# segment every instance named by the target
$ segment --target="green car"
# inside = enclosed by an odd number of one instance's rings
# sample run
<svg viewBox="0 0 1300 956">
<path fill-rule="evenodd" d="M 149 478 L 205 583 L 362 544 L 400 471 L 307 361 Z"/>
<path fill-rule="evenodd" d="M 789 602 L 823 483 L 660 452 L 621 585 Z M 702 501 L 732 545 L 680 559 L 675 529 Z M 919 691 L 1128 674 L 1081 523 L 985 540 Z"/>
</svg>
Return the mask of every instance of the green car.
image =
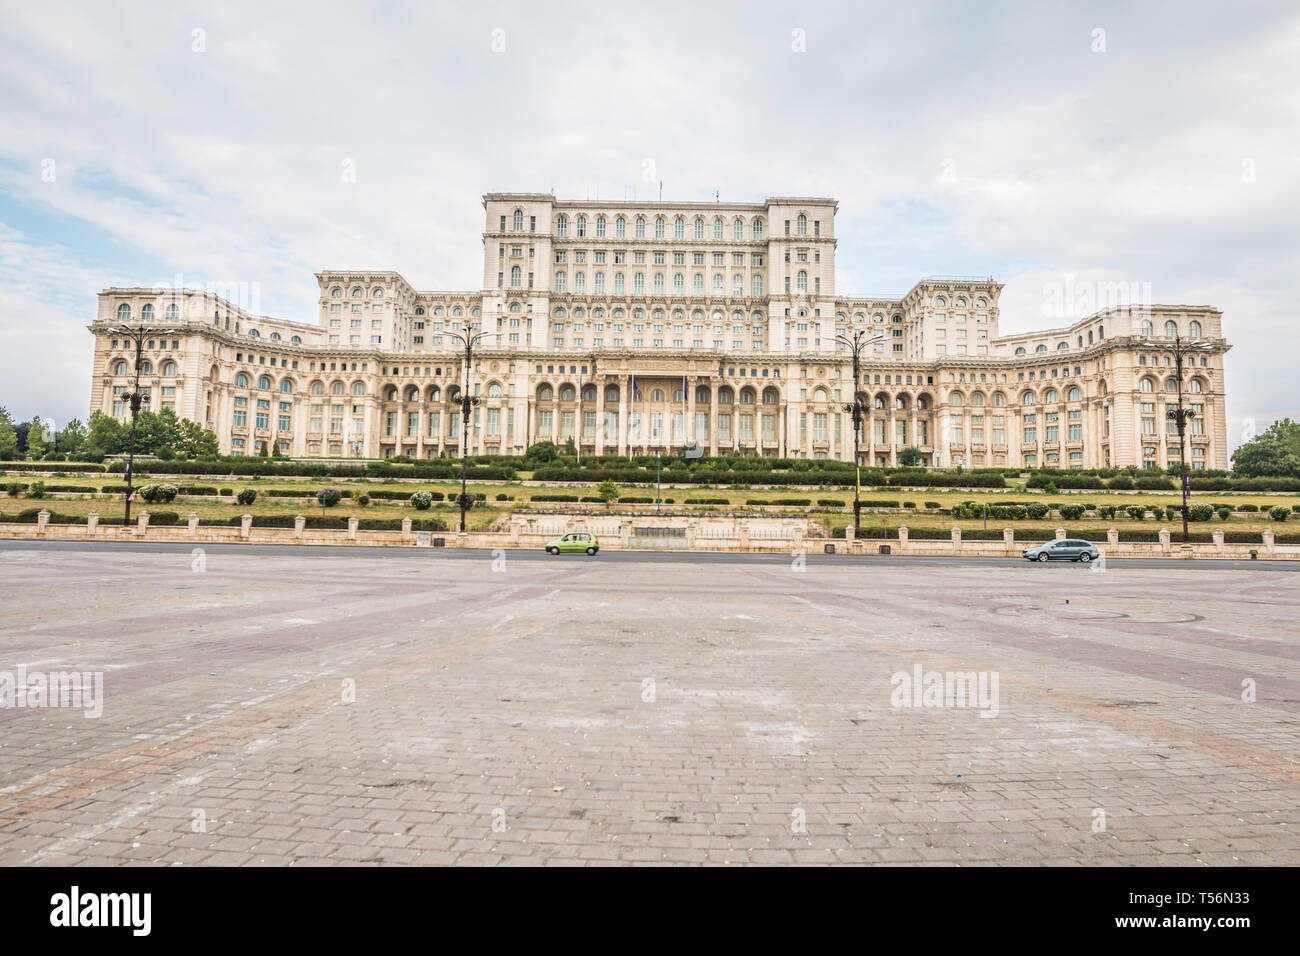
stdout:
<svg viewBox="0 0 1300 956">
<path fill-rule="evenodd" d="M 592 534 L 587 532 L 572 532 L 554 540 L 547 544 L 545 549 L 549 554 L 572 553 L 584 553 L 591 555 L 597 554 L 599 547 L 596 537 Z"/>
</svg>

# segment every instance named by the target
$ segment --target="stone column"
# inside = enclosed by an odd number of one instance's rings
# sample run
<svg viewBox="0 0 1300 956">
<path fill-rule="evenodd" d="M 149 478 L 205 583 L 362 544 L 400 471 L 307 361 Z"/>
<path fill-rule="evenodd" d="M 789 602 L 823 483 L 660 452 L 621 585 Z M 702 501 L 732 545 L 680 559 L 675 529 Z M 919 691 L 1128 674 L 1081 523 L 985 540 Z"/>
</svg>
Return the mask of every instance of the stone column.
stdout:
<svg viewBox="0 0 1300 956">
<path fill-rule="evenodd" d="M 905 551 L 907 546 L 909 533 L 907 527 L 904 525 L 898 529 L 899 548 L 900 552 Z"/>
<path fill-rule="evenodd" d="M 604 434 L 605 430 L 604 395 L 605 384 L 602 376 L 593 376 L 593 383 L 597 389 L 596 402 L 596 415 L 597 419 L 595 435 L 595 453 L 598 457 L 604 454 Z"/>
<path fill-rule="evenodd" d="M 99 514 L 93 511 L 88 513 L 87 520 L 87 533 L 92 536 L 96 534 L 99 521 Z"/>
<path fill-rule="evenodd" d="M 358 526 L 360 520 L 355 516 L 351 516 L 348 518 L 347 531 L 347 536 L 349 540 L 355 540 Z"/>
<path fill-rule="evenodd" d="M 1274 533 L 1271 529 L 1267 529 L 1262 532 L 1262 541 L 1265 552 L 1269 554 L 1274 553 L 1275 541 Z"/>
<path fill-rule="evenodd" d="M 403 518 L 401 524 L 401 532 L 403 540 L 410 540 L 411 536 L 412 519 L 408 516 Z"/>
<path fill-rule="evenodd" d="M 740 531 L 740 547 L 741 551 L 748 551 L 750 542 L 748 523 L 742 525 Z"/>
<path fill-rule="evenodd" d="M 710 392 L 709 420 L 710 424 L 709 433 L 709 453 L 711 457 L 716 457 L 718 452 L 718 435 L 719 431 L 718 412 L 718 392 L 722 385 L 721 381 L 718 385 L 711 385 Z"/>
<path fill-rule="evenodd" d="M 1011 527 L 1006 527 L 1003 531 L 1004 548 L 1009 552 L 1015 552 L 1015 540 L 1014 529 Z"/>
<path fill-rule="evenodd" d="M 37 534 L 44 534 L 51 514 L 48 510 L 43 508 L 38 512 L 37 519 Z"/>
<path fill-rule="evenodd" d="M 630 418 L 629 408 L 630 400 L 630 382 L 628 374 L 618 376 L 620 392 L 619 405 L 618 438 L 618 455 L 623 456 L 629 455 L 628 438 L 629 440 Z"/>
<path fill-rule="evenodd" d="M 294 537 L 300 539 L 304 537 L 305 521 L 305 516 L 301 515 L 295 516 Z"/>
<path fill-rule="evenodd" d="M 249 539 L 253 518 L 252 514 L 245 514 L 241 516 L 240 535 L 241 539 Z"/>
<path fill-rule="evenodd" d="M 197 537 L 197 531 L 199 523 L 199 515 L 192 511 L 188 517 L 188 533 L 192 538 Z"/>
<path fill-rule="evenodd" d="M 1107 529 L 1107 545 L 1113 547 L 1118 545 L 1119 541 L 1119 534 L 1118 530 L 1114 528 Z"/>
<path fill-rule="evenodd" d="M 1061 540 L 1066 538 L 1066 533 L 1065 529 L 1058 527 L 1055 532 L 1055 536 L 1057 540 Z"/>
<path fill-rule="evenodd" d="M 144 511 L 139 513 L 137 520 L 137 534 L 143 537 L 146 533 L 148 528 L 150 515 L 148 511 Z"/>
<path fill-rule="evenodd" d="M 1159 539 L 1161 551 L 1166 554 L 1170 553 L 1170 532 L 1166 527 L 1159 530 Z"/>
<path fill-rule="evenodd" d="M 960 545 L 962 540 L 961 528 L 958 526 L 954 526 L 951 531 L 951 535 L 954 545 Z"/>
<path fill-rule="evenodd" d="M 1212 534 L 1213 543 L 1217 552 L 1222 554 L 1224 551 L 1224 533 L 1222 529 L 1215 528 Z"/>
<path fill-rule="evenodd" d="M 696 376 L 688 376 L 686 400 L 686 417 L 685 440 L 688 443 L 696 441 L 695 422 L 695 392 L 697 380 Z"/>
</svg>

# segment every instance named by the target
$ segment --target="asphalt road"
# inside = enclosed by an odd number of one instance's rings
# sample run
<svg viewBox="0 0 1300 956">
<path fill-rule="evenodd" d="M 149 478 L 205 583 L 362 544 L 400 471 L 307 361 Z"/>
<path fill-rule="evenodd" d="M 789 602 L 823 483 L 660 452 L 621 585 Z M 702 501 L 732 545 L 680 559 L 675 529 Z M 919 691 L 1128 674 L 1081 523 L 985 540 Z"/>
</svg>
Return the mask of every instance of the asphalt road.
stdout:
<svg viewBox="0 0 1300 956">
<path fill-rule="evenodd" d="M 494 551 L 481 549 L 351 546 L 332 546 L 159 542 L 107 542 L 10 540 L 0 540 L 0 552 L 27 550 L 72 551 L 80 552 L 189 553 L 197 547 L 214 554 L 242 552 L 250 548 L 264 556 L 301 556 L 316 559 L 383 555 L 397 559 L 434 560 L 477 556 L 493 557 Z M 664 551 L 604 551 L 591 558 L 584 554 L 552 556 L 538 549 L 505 549 L 512 559 L 548 562 L 578 562 L 591 561 L 638 564 L 703 563 L 713 565 L 785 565 L 792 556 L 782 553 L 763 553 Z M 1061 561 L 1042 565 L 1015 558 L 967 556 L 870 555 L 827 555 L 810 549 L 805 557 L 808 564 L 835 565 L 981 567 L 1013 567 L 1025 565 L 1040 571 L 1050 567 L 1086 571 L 1088 567 Z M 1108 558 L 1106 562 L 1141 569 L 1177 568 L 1191 571 L 1243 569 L 1300 572 L 1300 561 L 1210 559 Z"/>
</svg>

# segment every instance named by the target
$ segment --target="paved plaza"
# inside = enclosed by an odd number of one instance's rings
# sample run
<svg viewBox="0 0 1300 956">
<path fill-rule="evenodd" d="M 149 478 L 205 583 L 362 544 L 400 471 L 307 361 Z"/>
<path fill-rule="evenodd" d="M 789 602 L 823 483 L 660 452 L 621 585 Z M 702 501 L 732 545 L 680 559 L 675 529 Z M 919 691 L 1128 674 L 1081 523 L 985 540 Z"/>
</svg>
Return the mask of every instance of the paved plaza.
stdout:
<svg viewBox="0 0 1300 956">
<path fill-rule="evenodd" d="M 1300 864 L 1300 564 L 1110 561 L 1104 569 L 998 561 L 623 553 L 551 558 L 542 554 L 249 547 L 120 548 L 6 543 L 0 551 L 5 613 L 0 625 L 0 725 L 0 865 L 701 864 L 1149 864 L 1186 866 Z M 77 671 L 86 694 L 56 707 L 30 689 L 57 674 Z"/>
</svg>

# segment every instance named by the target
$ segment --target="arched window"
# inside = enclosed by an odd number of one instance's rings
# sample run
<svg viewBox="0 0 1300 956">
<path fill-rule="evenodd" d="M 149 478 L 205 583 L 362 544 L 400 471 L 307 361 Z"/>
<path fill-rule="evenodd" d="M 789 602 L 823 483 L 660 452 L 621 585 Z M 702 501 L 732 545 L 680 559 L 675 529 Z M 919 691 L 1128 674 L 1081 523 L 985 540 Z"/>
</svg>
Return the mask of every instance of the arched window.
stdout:
<svg viewBox="0 0 1300 956">
<path fill-rule="evenodd" d="M 131 308 L 129 304 L 123 303 L 118 306 L 117 313 L 117 321 L 122 322 L 129 321 L 131 317 Z"/>
<path fill-rule="evenodd" d="M 604 216 L 598 216 L 596 220 L 596 236 L 602 238 L 606 236 L 606 220 Z"/>
<path fill-rule="evenodd" d="M 626 234 L 626 221 L 624 217 L 620 216 L 616 218 L 615 225 L 615 236 L 618 238 L 624 238 Z"/>
<path fill-rule="evenodd" d="M 271 379 L 267 376 L 259 376 L 257 388 L 263 390 L 271 390 Z"/>
<path fill-rule="evenodd" d="M 490 398 L 502 396 L 503 392 L 501 385 L 497 382 L 493 382 L 488 385 L 487 394 Z"/>
<path fill-rule="evenodd" d="M 235 376 L 235 387 L 240 388 L 247 388 L 249 384 L 249 380 L 247 375 L 241 372 Z"/>
<path fill-rule="evenodd" d="M 168 360 L 162 365 L 162 375 L 166 377 L 172 377 L 176 375 L 177 371 L 177 366 L 174 361 Z"/>
<path fill-rule="evenodd" d="M 754 239 L 763 239 L 763 230 L 764 228 L 762 219 L 755 219 L 753 223 L 753 228 L 752 233 Z"/>
<path fill-rule="evenodd" d="M 1149 320 L 1142 320 L 1140 327 L 1140 334 L 1144 336 L 1150 336 L 1154 334 L 1153 323 Z"/>
<path fill-rule="evenodd" d="M 885 396 L 881 394 L 877 394 L 874 398 L 873 407 L 878 410 L 884 410 L 886 407 Z"/>
<path fill-rule="evenodd" d="M 1143 377 L 1140 382 L 1140 391 L 1144 393 L 1150 393 L 1154 392 L 1154 381 L 1149 377 Z"/>
<path fill-rule="evenodd" d="M 1015 351 L 1015 356 L 1025 356 L 1027 353 L 1025 347 L 1018 347 Z"/>
<path fill-rule="evenodd" d="M 909 400 L 907 395 L 898 395 L 895 400 L 895 406 L 897 410 L 907 410 L 909 406 Z"/>
<path fill-rule="evenodd" d="M 740 404 L 755 404 L 756 400 L 756 394 L 753 388 L 749 387 L 744 387 L 740 393 Z"/>
<path fill-rule="evenodd" d="M 662 217 L 658 217 L 655 221 L 655 238 L 663 238 L 665 235 L 666 220 Z"/>
<path fill-rule="evenodd" d="M 801 270 L 797 273 L 796 286 L 797 291 L 806 293 L 808 284 L 807 279 L 807 271 Z"/>
<path fill-rule="evenodd" d="M 567 236 L 568 222 L 567 216 L 562 214 L 557 218 L 556 227 L 557 236 L 563 237 Z"/>
<path fill-rule="evenodd" d="M 576 236 L 581 237 L 585 237 L 586 235 L 587 222 L 586 217 L 581 215 L 577 217 L 576 224 Z"/>
<path fill-rule="evenodd" d="M 662 389 L 656 388 L 651 391 L 650 401 L 655 402 L 664 402 L 665 394 Z"/>
<path fill-rule="evenodd" d="M 312 383 L 310 387 L 310 394 L 315 395 L 324 395 L 324 386 L 322 382 L 317 381 Z"/>
<path fill-rule="evenodd" d="M 521 231 L 523 228 L 523 213 L 521 209 L 516 209 L 513 214 L 513 231 Z"/>
<path fill-rule="evenodd" d="M 1189 336 L 1194 339 L 1202 337 L 1202 325 L 1200 321 L 1196 320 L 1191 320 L 1189 324 Z"/>
<path fill-rule="evenodd" d="M 982 406 L 986 403 L 982 392 L 976 391 L 971 394 L 969 404 L 972 406 Z"/>
<path fill-rule="evenodd" d="M 345 395 L 345 388 L 344 383 L 340 381 L 337 381 L 331 384 L 331 391 L 333 395 Z"/>
<path fill-rule="evenodd" d="M 363 382 L 355 382 L 352 387 L 352 394 L 355 396 L 363 396 L 366 394 L 365 385 Z M 341 388 L 338 394 L 342 394 Z"/>
<path fill-rule="evenodd" d="M 1022 398 L 1022 405 L 1032 405 L 1036 403 L 1036 394 L 1031 390 L 1023 393 Z"/>
<path fill-rule="evenodd" d="M 339 287 L 335 287 L 331 289 L 331 297 L 338 298 L 342 297 L 342 289 Z"/>
<path fill-rule="evenodd" d="M 593 385 L 586 385 L 582 391 L 582 400 L 585 402 L 592 402 L 596 401 L 597 395 L 597 388 Z"/>
<path fill-rule="evenodd" d="M 398 390 L 396 386 L 389 385 L 385 390 L 384 395 L 384 400 L 390 402 L 398 401 Z"/>
<path fill-rule="evenodd" d="M 614 385 L 608 385 L 605 390 L 605 403 L 617 403 L 619 400 L 619 387 Z"/>
<path fill-rule="evenodd" d="M 1204 392 L 1204 382 L 1199 378 L 1193 378 L 1189 384 L 1189 393 L 1199 394 Z"/>
<path fill-rule="evenodd" d="M 928 410 L 930 407 L 930 399 L 928 395 L 923 394 L 917 397 L 917 410 Z"/>
<path fill-rule="evenodd" d="M 685 222 L 681 217 L 677 217 L 674 226 L 674 237 L 680 239 L 685 237 Z"/>
<path fill-rule="evenodd" d="M 153 321 L 155 316 L 153 304 L 146 303 L 141 310 L 141 322 L 149 322 Z"/>
<path fill-rule="evenodd" d="M 279 389 L 281 393 L 292 393 L 294 388 L 294 384 L 291 379 L 286 378 L 280 382 Z"/>
<path fill-rule="evenodd" d="M 300 336 L 296 335 L 291 337 L 291 344 L 297 345 L 302 344 L 302 340 Z"/>
<path fill-rule="evenodd" d="M 763 404 L 777 404 L 779 400 L 779 394 L 776 388 L 772 387 L 767 387 L 763 393 Z"/>
<path fill-rule="evenodd" d="M 520 288 L 522 283 L 521 267 L 516 265 L 517 266 L 512 266 L 510 276 L 510 284 L 512 288 Z"/>
<path fill-rule="evenodd" d="M 704 239 L 704 219 L 697 217 L 694 223 L 694 239 Z M 720 234 L 719 236 L 715 236 L 715 238 L 721 238 Z"/>
<path fill-rule="evenodd" d="M 1049 350 L 1045 344 L 1041 344 L 1036 347 L 1035 352 L 1038 353 L 1045 353 Z"/>
<path fill-rule="evenodd" d="M 733 401 L 733 393 L 730 387 L 724 386 L 719 389 L 718 396 L 718 404 L 731 404 Z"/>
<path fill-rule="evenodd" d="M 179 321 L 179 311 L 178 306 L 174 303 L 168 305 L 165 311 L 165 320 L 170 323 Z"/>
<path fill-rule="evenodd" d="M 1044 403 L 1055 403 L 1059 401 L 1059 394 L 1056 389 L 1049 388 L 1044 394 L 1043 399 Z"/>
<path fill-rule="evenodd" d="M 1069 346 L 1067 341 L 1063 341 L 1058 343 L 1057 348 L 1058 351 L 1063 350 L 1068 350 Z"/>
<path fill-rule="evenodd" d="M 363 289 L 359 287 L 354 287 L 351 291 L 351 297 L 356 298 L 361 298 L 363 295 Z"/>
<path fill-rule="evenodd" d="M 1079 387 L 1075 386 L 1070 388 L 1067 394 L 1067 400 L 1073 402 L 1080 401 L 1082 398 L 1082 393 Z"/>
<path fill-rule="evenodd" d="M 119 360 L 114 367 L 114 375 L 121 376 L 129 375 L 129 364 L 124 360 Z"/>
<path fill-rule="evenodd" d="M 1006 402 L 1004 394 L 1000 392 L 995 392 L 992 396 L 992 405 L 1000 407 L 1005 406 Z"/>
<path fill-rule="evenodd" d="M 1176 379 L 1172 377 L 1165 380 L 1164 387 L 1165 392 L 1170 393 L 1175 393 L 1178 387 Z"/>
<path fill-rule="evenodd" d="M 806 215 L 801 213 L 797 218 L 797 235 L 806 235 L 807 229 L 807 219 Z"/>
<path fill-rule="evenodd" d="M 645 218 L 639 216 L 636 218 L 634 228 L 635 238 L 645 238 Z"/>
<path fill-rule="evenodd" d="M 1164 325 L 1164 336 L 1173 337 L 1178 334 L 1178 330 L 1177 323 L 1173 320 L 1167 320 Z"/>
<path fill-rule="evenodd" d="M 554 394 L 553 387 L 547 384 L 542 384 L 538 390 L 538 401 L 549 402 L 553 400 Z"/>
<path fill-rule="evenodd" d="M 952 392 L 949 397 L 949 406 L 959 407 L 964 404 L 964 398 L 961 392 Z"/>
</svg>

